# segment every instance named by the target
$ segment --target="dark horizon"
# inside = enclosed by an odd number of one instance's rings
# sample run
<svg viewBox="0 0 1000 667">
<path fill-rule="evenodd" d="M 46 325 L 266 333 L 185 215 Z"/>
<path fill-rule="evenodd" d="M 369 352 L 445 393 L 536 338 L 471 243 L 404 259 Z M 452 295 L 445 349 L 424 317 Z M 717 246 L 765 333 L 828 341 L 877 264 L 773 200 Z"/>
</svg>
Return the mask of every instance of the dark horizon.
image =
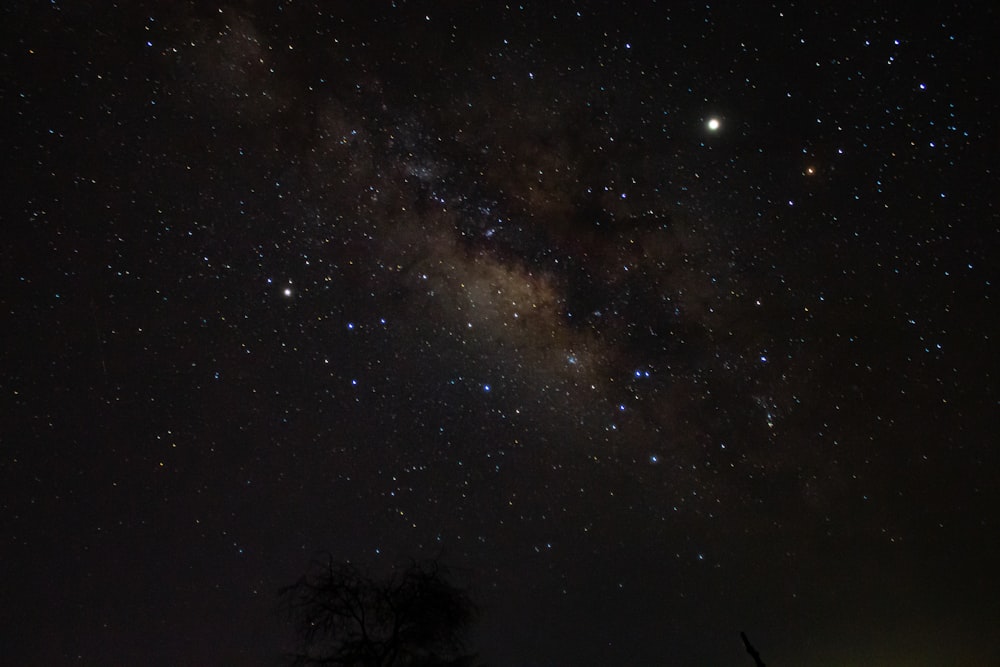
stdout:
<svg viewBox="0 0 1000 667">
<path fill-rule="evenodd" d="M 408 559 L 442 557 L 483 611 L 471 645 L 493 667 L 632 665 L 751 665 L 742 631 L 767 665 L 1000 665 L 1000 455 L 997 448 L 997 152 L 996 8 L 985 3 L 946 3 L 932 9 L 784 4 L 348 2 L 124 3 L 83 7 L 55 1 L 7 3 L 1 11 L 4 184 L 0 444 L 2 660 L 14 664 L 278 664 L 292 637 L 277 614 L 277 595 L 321 552 L 383 572 Z"/>
</svg>

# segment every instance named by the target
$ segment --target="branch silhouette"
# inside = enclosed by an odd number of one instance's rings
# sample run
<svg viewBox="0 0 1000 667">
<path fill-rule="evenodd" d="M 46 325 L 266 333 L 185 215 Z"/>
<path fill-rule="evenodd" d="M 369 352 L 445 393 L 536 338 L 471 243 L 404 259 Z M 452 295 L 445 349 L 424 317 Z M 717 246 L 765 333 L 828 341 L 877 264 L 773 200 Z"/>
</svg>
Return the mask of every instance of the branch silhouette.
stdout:
<svg viewBox="0 0 1000 667">
<path fill-rule="evenodd" d="M 762 660 L 759 653 L 750 642 L 745 632 L 741 632 L 740 636 L 746 648 L 747 652 L 754 660 L 757 667 L 766 667 L 764 662 Z"/>
</svg>

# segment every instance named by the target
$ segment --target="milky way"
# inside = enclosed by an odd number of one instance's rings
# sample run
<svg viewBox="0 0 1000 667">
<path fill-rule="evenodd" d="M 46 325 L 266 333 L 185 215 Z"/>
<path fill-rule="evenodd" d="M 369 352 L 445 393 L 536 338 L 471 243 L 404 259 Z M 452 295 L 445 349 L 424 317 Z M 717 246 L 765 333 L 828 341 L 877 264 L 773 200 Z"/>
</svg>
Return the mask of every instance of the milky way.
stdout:
<svg viewBox="0 0 1000 667">
<path fill-rule="evenodd" d="M 993 109 L 981 109 L 994 74 L 980 62 L 984 38 L 959 6 L 933 17 L 775 6 L 734 9 L 379 2 L 329 4 L 244 2 L 209 7 L 138 4 L 91 13 L 59 5 L 4 9 L 15 32 L 4 54 L 5 149 L 12 163 L 8 270 L 3 485 L 10 610 L 0 620 L 24 637 L 11 654 L 22 663 L 271 664 L 288 642 L 273 599 L 321 551 L 383 571 L 409 558 L 439 557 L 453 566 L 485 612 L 474 642 L 490 665 L 667 664 L 734 664 L 746 658 L 737 633 L 746 629 L 769 662 L 793 664 L 916 663 L 913 654 L 986 665 L 1000 650 L 984 638 L 997 617 L 996 459 L 989 425 L 995 409 L 991 255 L 996 239 Z"/>
</svg>

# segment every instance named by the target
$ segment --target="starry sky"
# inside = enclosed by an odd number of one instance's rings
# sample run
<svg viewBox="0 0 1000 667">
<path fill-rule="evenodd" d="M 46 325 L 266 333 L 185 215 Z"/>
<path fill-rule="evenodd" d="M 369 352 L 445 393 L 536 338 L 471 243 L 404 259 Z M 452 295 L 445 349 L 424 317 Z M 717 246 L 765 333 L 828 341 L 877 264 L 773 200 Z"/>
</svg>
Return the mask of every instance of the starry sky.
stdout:
<svg viewBox="0 0 1000 667">
<path fill-rule="evenodd" d="M 738 635 L 745 630 L 768 664 L 830 667 L 1000 664 L 1000 460 L 992 424 L 997 420 L 998 93 L 997 12 L 990 3 L 826 3 L 267 1 L 74 3 L 6 2 L 0 12 L 0 106 L 4 162 L 0 372 L 1 654 L 13 664 L 278 665 L 291 637 L 277 613 L 277 593 L 323 551 L 382 572 L 409 558 L 441 557 L 483 608 L 471 645 L 493 667 L 751 664 Z"/>
</svg>

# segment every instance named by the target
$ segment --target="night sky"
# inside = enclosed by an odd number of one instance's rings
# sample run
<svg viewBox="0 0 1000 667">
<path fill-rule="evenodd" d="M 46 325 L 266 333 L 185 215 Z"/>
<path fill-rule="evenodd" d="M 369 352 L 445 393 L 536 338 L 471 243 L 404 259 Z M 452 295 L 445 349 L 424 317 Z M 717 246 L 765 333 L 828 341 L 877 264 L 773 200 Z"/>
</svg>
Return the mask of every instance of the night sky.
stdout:
<svg viewBox="0 0 1000 667">
<path fill-rule="evenodd" d="M 996 265 L 1000 250 L 997 12 L 990 3 L 837 3 L 263 1 L 74 3 L 6 2 L 0 12 L 0 105 L 4 167 L 0 371 L 0 661 L 6 664 L 276 665 L 291 643 L 276 597 L 321 552 L 383 572 L 409 558 L 441 557 L 483 609 L 471 645 L 490 666 L 751 665 L 738 634 L 745 631 L 769 665 L 1000 665 L 1000 480 Z"/>
</svg>

